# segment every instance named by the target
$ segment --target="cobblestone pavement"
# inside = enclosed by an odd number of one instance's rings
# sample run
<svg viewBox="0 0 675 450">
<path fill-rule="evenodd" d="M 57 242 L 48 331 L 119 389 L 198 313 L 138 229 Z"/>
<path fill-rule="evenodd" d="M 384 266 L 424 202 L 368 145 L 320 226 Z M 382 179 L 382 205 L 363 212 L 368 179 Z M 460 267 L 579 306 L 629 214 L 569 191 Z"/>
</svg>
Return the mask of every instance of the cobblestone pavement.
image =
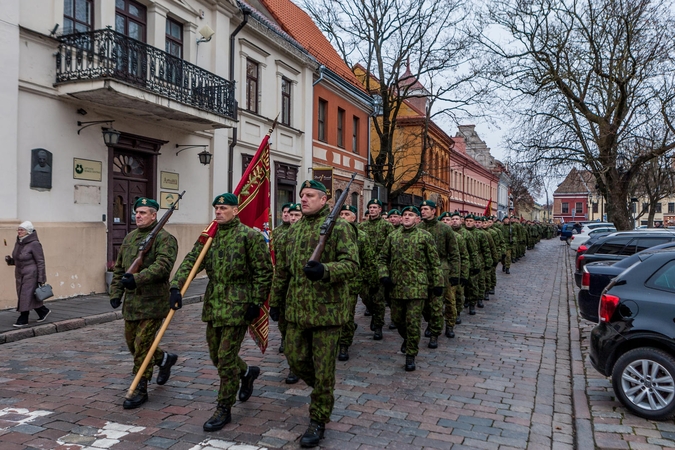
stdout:
<svg viewBox="0 0 675 450">
<path fill-rule="evenodd" d="M 586 361 L 586 339 L 591 324 L 578 327 L 568 249 L 556 239 L 542 242 L 506 275 L 499 271 L 497 293 L 474 317 L 463 312 L 456 339 L 439 338 L 439 349 L 429 350 L 423 337 L 415 373 L 403 371 L 404 357 L 399 350 L 401 340 L 396 331 L 386 329 L 383 341 L 374 341 L 361 305 L 357 310 L 358 329 L 348 362 L 338 362 L 335 409 L 321 448 L 358 449 L 569 449 L 612 448 L 651 449 L 673 444 L 675 429 L 672 423 L 653 423 L 628 415 L 613 398 L 608 381 L 598 376 Z M 149 385 L 150 400 L 138 410 L 124 410 L 120 405 L 131 381 L 131 360 L 123 340 L 123 322 L 119 320 L 3 344 L 0 365 L 0 449 L 140 449 L 144 448 L 253 450 L 259 448 L 296 448 L 308 421 L 309 388 L 303 383 L 288 386 L 283 382 L 288 370 L 283 355 L 278 353 L 279 333 L 273 323 L 269 351 L 263 356 L 248 337 L 241 352 L 246 361 L 262 368 L 250 401 L 233 406 L 233 422 L 219 432 L 206 434 L 201 426 L 212 414 L 217 393 L 217 375 L 206 352 L 200 304 L 189 304 L 177 313 L 161 345 L 180 356 L 167 385 Z"/>
</svg>

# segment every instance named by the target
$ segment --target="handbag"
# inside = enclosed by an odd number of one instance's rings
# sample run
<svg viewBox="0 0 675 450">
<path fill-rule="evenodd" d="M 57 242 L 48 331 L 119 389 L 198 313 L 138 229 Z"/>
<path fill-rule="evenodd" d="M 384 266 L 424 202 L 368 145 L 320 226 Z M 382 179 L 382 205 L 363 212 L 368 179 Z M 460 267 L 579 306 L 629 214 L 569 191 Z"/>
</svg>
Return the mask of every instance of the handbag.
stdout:
<svg viewBox="0 0 675 450">
<path fill-rule="evenodd" d="M 48 298 L 53 297 L 53 293 L 52 286 L 48 284 L 44 284 L 35 289 L 35 296 L 38 300 L 39 301 L 43 301 Z"/>
</svg>

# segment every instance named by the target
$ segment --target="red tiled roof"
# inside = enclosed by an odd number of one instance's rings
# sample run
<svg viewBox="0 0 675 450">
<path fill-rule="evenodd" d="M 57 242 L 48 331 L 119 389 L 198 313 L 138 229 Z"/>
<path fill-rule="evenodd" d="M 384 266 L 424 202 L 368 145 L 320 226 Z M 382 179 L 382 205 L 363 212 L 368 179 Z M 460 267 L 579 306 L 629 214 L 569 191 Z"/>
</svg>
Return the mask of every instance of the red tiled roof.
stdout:
<svg viewBox="0 0 675 450">
<path fill-rule="evenodd" d="M 595 180 L 593 174 L 587 170 L 577 170 L 576 168 L 572 168 L 565 179 L 557 188 L 554 192 L 554 194 L 584 193 L 588 192 L 595 193 Z"/>
<path fill-rule="evenodd" d="M 284 30 L 297 41 L 322 64 L 353 85 L 363 90 L 363 87 L 332 45 L 306 12 L 289 0 L 259 0 Z"/>
</svg>

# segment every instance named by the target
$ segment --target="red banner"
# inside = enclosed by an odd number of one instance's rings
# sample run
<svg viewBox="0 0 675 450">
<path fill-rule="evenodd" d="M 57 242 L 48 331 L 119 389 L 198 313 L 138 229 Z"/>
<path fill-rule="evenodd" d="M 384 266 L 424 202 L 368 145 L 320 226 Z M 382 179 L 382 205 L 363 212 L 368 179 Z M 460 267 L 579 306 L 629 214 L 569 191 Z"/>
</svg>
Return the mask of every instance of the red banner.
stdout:
<svg viewBox="0 0 675 450">
<path fill-rule="evenodd" d="M 269 134 L 265 136 L 252 160 L 249 164 L 233 193 L 238 196 L 239 204 L 239 218 L 242 223 L 262 233 L 269 246 L 270 238 L 270 226 L 271 220 L 270 211 L 271 207 L 270 200 L 270 167 L 269 140 L 274 124 Z M 269 326 L 269 299 L 267 299 L 261 309 L 260 315 L 249 327 L 249 334 L 264 354 L 268 344 Z"/>
<path fill-rule="evenodd" d="M 482 215 L 486 217 L 491 216 L 491 204 L 492 200 L 490 199 Z"/>
</svg>

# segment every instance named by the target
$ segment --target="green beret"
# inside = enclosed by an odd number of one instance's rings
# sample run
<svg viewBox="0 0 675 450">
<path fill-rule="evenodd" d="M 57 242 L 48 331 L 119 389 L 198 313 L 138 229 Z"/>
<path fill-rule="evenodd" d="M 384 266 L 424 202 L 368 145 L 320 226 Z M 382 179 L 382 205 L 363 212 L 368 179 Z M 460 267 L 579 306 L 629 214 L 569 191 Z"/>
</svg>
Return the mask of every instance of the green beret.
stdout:
<svg viewBox="0 0 675 450">
<path fill-rule="evenodd" d="M 212 202 L 212 206 L 221 205 L 238 206 L 238 197 L 231 193 L 225 193 L 216 197 Z"/>
<path fill-rule="evenodd" d="M 314 180 L 306 180 L 302 185 L 300 192 L 301 193 L 303 189 L 307 188 L 311 188 L 320 191 L 327 195 L 327 190 L 324 184 L 318 181 Z"/>
<path fill-rule="evenodd" d="M 433 209 L 434 209 L 437 207 L 435 202 L 434 202 L 430 200 L 425 200 L 420 204 L 420 208 L 423 206 L 427 206 Z"/>
<path fill-rule="evenodd" d="M 401 211 L 400 211 L 397 209 L 393 209 L 388 212 L 388 216 L 395 215 L 401 215 Z"/>
<path fill-rule="evenodd" d="M 300 203 L 289 203 L 289 212 L 294 211 L 302 212 L 300 211 L 302 211 Z"/>
<path fill-rule="evenodd" d="M 160 209 L 159 204 L 154 200 L 149 198 L 141 197 L 136 200 L 134 204 L 134 208 L 132 209 L 136 210 L 139 207 L 149 207 L 158 210 Z"/>
<path fill-rule="evenodd" d="M 401 212 L 404 213 L 407 211 L 410 211 L 419 216 L 420 216 L 420 212 L 417 207 L 413 206 L 407 206 L 403 208 Z"/>
<path fill-rule="evenodd" d="M 282 212 L 285 208 L 290 208 L 293 204 L 292 202 L 286 202 L 288 203 L 284 203 L 281 208 Z"/>
<path fill-rule="evenodd" d="M 439 216 L 437 220 L 440 221 L 444 218 L 447 217 L 452 217 L 450 213 L 448 212 L 444 212 Z"/>
<path fill-rule="evenodd" d="M 461 217 L 461 213 L 458 211 L 456 210 L 451 213 L 449 213 L 450 215 L 450 217 L 458 216 Z"/>
<path fill-rule="evenodd" d="M 355 206 L 343 204 L 341 208 L 341 211 L 349 211 L 355 214 L 357 214 L 357 210 Z"/>
<path fill-rule="evenodd" d="M 474 215 L 470 213 L 465 216 L 465 219 L 469 219 L 476 220 L 476 216 L 474 216 Z"/>
<path fill-rule="evenodd" d="M 383 207 L 383 203 L 378 199 L 374 198 L 376 199 L 370 199 L 372 200 L 368 201 L 367 206 L 373 205 L 374 204 L 378 206 Z"/>
</svg>

